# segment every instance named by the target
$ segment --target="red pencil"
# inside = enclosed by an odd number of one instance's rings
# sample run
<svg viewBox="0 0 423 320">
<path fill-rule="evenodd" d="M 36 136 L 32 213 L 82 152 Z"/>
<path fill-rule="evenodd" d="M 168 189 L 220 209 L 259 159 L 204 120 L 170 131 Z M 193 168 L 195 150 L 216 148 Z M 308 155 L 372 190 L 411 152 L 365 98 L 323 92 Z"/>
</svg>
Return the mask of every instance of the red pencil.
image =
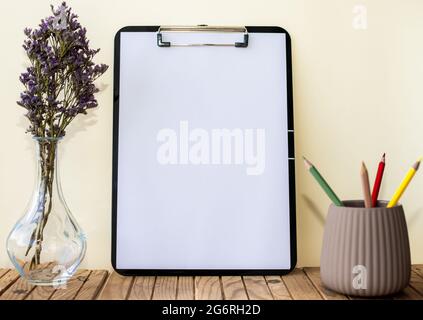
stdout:
<svg viewBox="0 0 423 320">
<path fill-rule="evenodd" d="M 372 195 L 372 207 L 376 207 L 380 188 L 383 175 L 385 166 L 385 153 L 384 153 L 378 167 L 378 169 L 373 188 Z"/>
</svg>

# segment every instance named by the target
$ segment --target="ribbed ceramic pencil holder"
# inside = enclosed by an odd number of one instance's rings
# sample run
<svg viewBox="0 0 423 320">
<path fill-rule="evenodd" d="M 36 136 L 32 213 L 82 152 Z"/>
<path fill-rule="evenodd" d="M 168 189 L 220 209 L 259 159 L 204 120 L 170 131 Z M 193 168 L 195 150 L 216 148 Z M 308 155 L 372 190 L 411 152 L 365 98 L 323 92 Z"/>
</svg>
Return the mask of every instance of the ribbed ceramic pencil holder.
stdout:
<svg viewBox="0 0 423 320">
<path fill-rule="evenodd" d="M 332 204 L 329 209 L 325 227 L 321 259 L 321 279 L 324 286 L 337 292 L 354 296 L 364 296 L 368 297 L 389 295 L 400 291 L 408 285 L 410 279 L 411 269 L 409 240 L 405 217 L 402 204 L 391 208 L 386 208 L 387 202 L 379 201 L 377 207 L 365 209 L 363 201 L 343 201 L 345 206 L 339 207 Z"/>
</svg>

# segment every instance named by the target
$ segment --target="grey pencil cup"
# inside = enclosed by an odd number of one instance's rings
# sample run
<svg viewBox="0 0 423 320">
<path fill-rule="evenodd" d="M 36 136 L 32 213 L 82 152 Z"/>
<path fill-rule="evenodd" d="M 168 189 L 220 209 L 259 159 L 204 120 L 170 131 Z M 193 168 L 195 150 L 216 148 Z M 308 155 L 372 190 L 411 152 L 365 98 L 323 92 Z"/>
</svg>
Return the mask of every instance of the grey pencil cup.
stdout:
<svg viewBox="0 0 423 320">
<path fill-rule="evenodd" d="M 349 295 L 369 297 L 389 295 L 400 291 L 408 285 L 410 279 L 411 269 L 410 251 L 407 227 L 402 204 L 391 208 L 386 208 L 387 201 L 379 201 L 377 207 L 365 209 L 363 201 L 354 200 L 352 201 L 343 201 L 345 206 L 339 207 L 332 204 L 329 209 L 325 227 L 321 259 L 321 279 L 324 286 L 334 291 Z"/>
</svg>

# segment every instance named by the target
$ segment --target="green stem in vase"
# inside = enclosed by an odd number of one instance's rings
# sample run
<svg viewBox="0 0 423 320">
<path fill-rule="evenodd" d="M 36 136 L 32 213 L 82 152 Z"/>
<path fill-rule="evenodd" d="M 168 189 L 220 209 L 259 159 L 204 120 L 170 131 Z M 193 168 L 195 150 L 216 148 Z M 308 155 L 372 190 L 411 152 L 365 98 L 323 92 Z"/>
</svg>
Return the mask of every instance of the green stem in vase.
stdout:
<svg viewBox="0 0 423 320">
<path fill-rule="evenodd" d="M 25 255 L 27 256 L 33 246 L 34 248 L 34 253 L 30 263 L 29 269 L 31 270 L 37 267 L 41 262 L 41 256 L 44 230 L 47 224 L 49 216 L 52 210 L 53 200 L 52 202 L 53 193 L 54 173 L 55 167 L 56 145 L 57 141 L 40 141 L 40 151 L 39 153 L 41 169 L 41 179 L 43 186 L 42 199 L 38 199 L 38 201 L 41 205 L 42 209 L 42 213 L 40 217 L 37 221 L 37 227 L 35 228 Z"/>
</svg>

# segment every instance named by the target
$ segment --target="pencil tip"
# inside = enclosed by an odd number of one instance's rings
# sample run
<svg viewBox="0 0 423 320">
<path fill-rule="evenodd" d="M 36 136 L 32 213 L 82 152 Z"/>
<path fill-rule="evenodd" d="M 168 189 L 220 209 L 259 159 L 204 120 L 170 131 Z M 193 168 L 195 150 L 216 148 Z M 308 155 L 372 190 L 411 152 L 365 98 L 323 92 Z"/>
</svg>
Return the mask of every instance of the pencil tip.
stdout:
<svg viewBox="0 0 423 320">
<path fill-rule="evenodd" d="M 386 153 L 383 153 L 382 160 L 382 162 L 385 162 Z"/>
<path fill-rule="evenodd" d="M 304 157 L 306 156 L 303 156 L 303 160 L 305 165 L 307 169 L 309 169 L 313 166 L 311 162 L 306 158 Z"/>
<path fill-rule="evenodd" d="M 423 158 L 423 157 L 420 157 L 417 161 L 413 166 L 413 168 L 417 171 L 419 168 L 421 162 Z"/>
</svg>

